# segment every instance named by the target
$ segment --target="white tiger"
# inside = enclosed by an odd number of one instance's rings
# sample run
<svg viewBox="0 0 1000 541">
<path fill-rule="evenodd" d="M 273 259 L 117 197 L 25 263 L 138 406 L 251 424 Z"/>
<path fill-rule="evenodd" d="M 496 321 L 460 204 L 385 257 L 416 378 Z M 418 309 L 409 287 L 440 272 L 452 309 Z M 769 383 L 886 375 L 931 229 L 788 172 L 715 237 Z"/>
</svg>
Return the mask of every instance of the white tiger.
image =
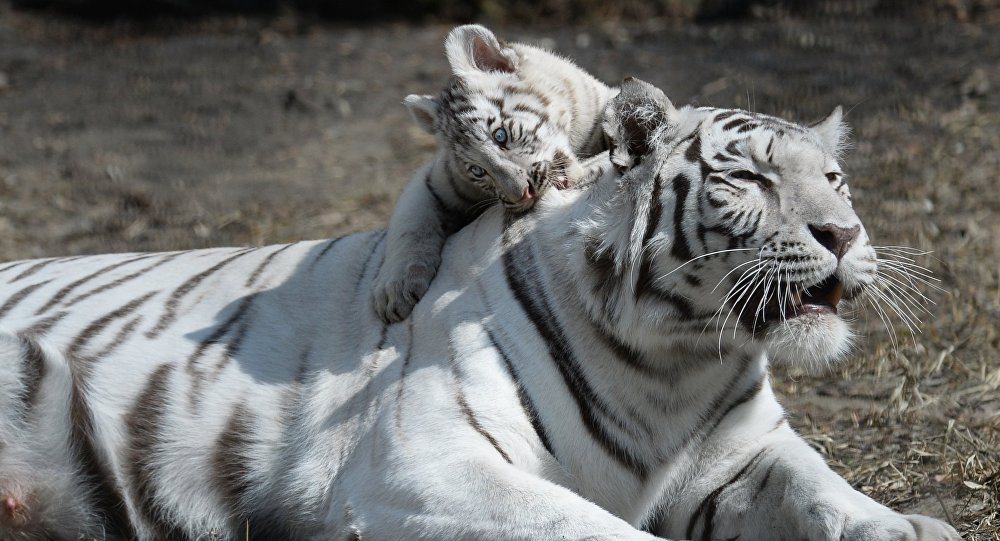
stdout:
<svg viewBox="0 0 1000 541">
<path fill-rule="evenodd" d="M 72 538 L 68 531 L 99 539 L 565 539 L 928 540 L 958 540 L 952 527 L 929 517 L 898 514 L 848 486 L 790 427 L 768 381 L 768 357 L 826 363 L 841 352 L 848 337 L 837 308 L 871 283 L 877 266 L 865 230 L 852 210 L 835 153 L 843 132 L 839 111 L 813 129 L 739 110 L 674 108 L 661 92 L 638 80 L 627 80 L 607 109 L 605 127 L 615 144 L 605 173 L 589 190 L 550 191 L 530 213 L 512 217 L 496 206 L 448 240 L 436 280 L 407 322 L 385 326 L 371 308 L 370 287 L 387 248 L 385 231 L 361 233 L 334 240 L 266 247 L 16 262 L 0 267 L 0 324 L 11 330 L 0 345 L 0 490 L 2 539 Z M 699 339 L 718 311 L 742 311 L 728 321 L 720 338 Z"/>
<path fill-rule="evenodd" d="M 580 178 L 575 156 L 591 156 L 606 149 L 600 119 L 613 90 L 565 58 L 527 44 L 502 44 L 490 30 L 478 25 L 464 25 L 452 30 L 446 40 L 446 51 L 453 75 L 439 97 L 411 95 L 404 102 L 420 127 L 437 137 L 438 149 L 435 158 L 417 171 L 400 197 L 389 224 L 386 257 L 377 277 L 373 294 L 376 312 L 388 323 L 402 321 L 426 291 L 437 270 L 445 238 L 468 223 L 492 201 L 499 200 L 509 211 L 522 212 L 530 208 L 551 184 L 564 189 L 569 178 Z"/>
</svg>

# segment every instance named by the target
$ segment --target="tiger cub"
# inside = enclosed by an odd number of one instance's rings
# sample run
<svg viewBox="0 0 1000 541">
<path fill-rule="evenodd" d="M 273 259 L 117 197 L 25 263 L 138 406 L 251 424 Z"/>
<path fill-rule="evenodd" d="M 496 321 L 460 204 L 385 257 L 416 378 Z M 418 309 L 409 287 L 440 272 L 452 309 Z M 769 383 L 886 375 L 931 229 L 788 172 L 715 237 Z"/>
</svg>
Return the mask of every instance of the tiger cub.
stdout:
<svg viewBox="0 0 1000 541">
<path fill-rule="evenodd" d="M 584 169 L 575 157 L 593 156 L 606 148 L 600 122 L 606 104 L 615 92 L 565 58 L 526 44 L 500 42 L 490 30 L 478 25 L 457 26 L 446 38 L 446 54 L 454 75 L 439 96 L 408 95 L 403 102 L 419 126 L 436 137 L 438 148 L 435 158 L 417 171 L 401 194 L 389 223 L 385 258 L 374 283 L 374 309 L 387 324 L 404 320 L 427 290 L 439 266 L 441 249 L 447 237 L 469 222 L 492 202 L 498 201 L 513 213 L 528 210 L 548 187 L 565 188 L 571 179 L 581 178 Z"/>
</svg>

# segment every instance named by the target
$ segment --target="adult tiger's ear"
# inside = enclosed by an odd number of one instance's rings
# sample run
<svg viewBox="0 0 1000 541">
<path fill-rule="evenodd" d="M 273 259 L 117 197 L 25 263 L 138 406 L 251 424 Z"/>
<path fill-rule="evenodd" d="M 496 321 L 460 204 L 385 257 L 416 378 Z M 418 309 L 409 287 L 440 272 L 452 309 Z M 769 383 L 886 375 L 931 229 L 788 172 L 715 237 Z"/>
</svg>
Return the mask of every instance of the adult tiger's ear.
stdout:
<svg viewBox="0 0 1000 541">
<path fill-rule="evenodd" d="M 837 106 L 826 118 L 810 126 L 810 128 L 820 141 L 823 147 L 832 155 L 837 156 L 841 154 L 846 147 L 849 135 L 849 128 L 843 120 L 843 111 L 841 106 Z"/>
<path fill-rule="evenodd" d="M 439 110 L 439 104 L 437 100 L 434 96 L 426 95 L 408 95 L 404 100 L 404 104 L 417 124 L 427 133 L 434 134 L 435 130 L 434 124 Z"/>
<path fill-rule="evenodd" d="M 508 73 L 514 73 L 518 66 L 518 58 L 516 52 L 510 47 L 500 42 L 491 31 L 480 25 L 463 25 L 452 30 L 447 37 L 445 47 L 447 57 L 455 75 L 461 76 L 476 72 L 485 72 L 498 71 Z"/>
<path fill-rule="evenodd" d="M 655 148 L 656 141 L 675 123 L 676 109 L 662 91 L 650 84 L 638 79 L 629 77 L 624 80 L 620 86 L 618 94 L 609 102 L 605 110 L 603 127 L 612 144 L 611 160 L 617 167 L 628 169 L 639 163 L 641 159 Z"/>
</svg>

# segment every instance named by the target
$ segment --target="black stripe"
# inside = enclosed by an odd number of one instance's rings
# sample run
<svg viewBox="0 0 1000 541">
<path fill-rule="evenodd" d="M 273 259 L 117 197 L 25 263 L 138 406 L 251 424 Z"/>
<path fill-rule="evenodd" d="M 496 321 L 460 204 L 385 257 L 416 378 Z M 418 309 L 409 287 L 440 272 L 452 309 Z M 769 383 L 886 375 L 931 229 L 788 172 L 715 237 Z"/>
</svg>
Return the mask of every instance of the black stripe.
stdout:
<svg viewBox="0 0 1000 541">
<path fill-rule="evenodd" d="M 86 276 L 67 285 L 61 289 L 48 301 L 35 312 L 35 315 L 40 315 L 53 306 L 58 303 L 76 288 L 107 272 L 128 264 L 157 255 L 158 254 L 147 254 L 140 256 L 124 260 L 104 267 Z"/>
<path fill-rule="evenodd" d="M 730 173 L 730 177 L 739 179 L 756 182 L 765 187 L 769 187 L 773 185 L 772 179 L 760 174 L 745 170 L 738 170 Z"/>
<path fill-rule="evenodd" d="M 60 259 L 53 258 L 51 259 L 47 259 L 33 265 L 22 272 L 9 281 L 8 283 L 13 283 L 36 273 L 47 266 L 60 261 Z"/>
<path fill-rule="evenodd" d="M 671 292 L 658 287 L 650 287 L 646 292 L 647 294 L 654 295 L 661 301 L 670 304 L 678 313 L 682 320 L 690 320 L 702 318 L 712 314 L 702 314 L 696 313 L 694 306 L 688 298 L 682 295 Z"/>
<path fill-rule="evenodd" d="M 549 118 L 548 113 L 544 111 L 522 102 L 514 104 L 510 109 L 511 112 L 523 112 L 531 114 L 537 117 L 540 123 L 543 122 L 547 122 Z"/>
<path fill-rule="evenodd" d="M 729 481 L 719 486 L 713 491 L 703 500 L 690 520 L 686 532 L 685 538 L 694 540 L 693 533 L 699 518 L 704 514 L 704 526 L 700 539 L 703 541 L 713 541 L 714 520 L 719 497 L 724 490 L 737 482 L 753 468 L 761 459 L 768 449 L 764 448 L 751 458 L 744 467 L 737 472 Z"/>
<path fill-rule="evenodd" d="M 711 429 L 705 433 L 711 434 L 725 419 L 732 411 L 755 398 L 759 394 L 763 387 L 765 375 L 761 373 L 754 381 L 754 383 L 748 388 L 731 403 L 728 406 L 717 419 Z"/>
<path fill-rule="evenodd" d="M 652 284 L 652 257 L 648 245 L 654 234 L 661 218 L 662 212 L 662 203 L 660 199 L 661 187 L 661 178 L 658 173 L 654 180 L 649 201 L 646 226 L 640 246 L 642 255 L 641 257 L 640 270 L 635 291 L 635 299 L 643 294 Z"/>
<path fill-rule="evenodd" d="M 373 233 L 378 237 L 371 249 L 368 256 L 363 264 L 355 285 L 353 291 L 366 291 L 371 288 L 366 288 L 362 289 L 362 284 L 369 273 L 369 268 L 380 246 L 386 238 L 387 230 L 382 230 Z M 381 266 L 381 261 L 385 260 L 385 255 L 383 252 L 381 260 L 378 266 Z"/>
<path fill-rule="evenodd" d="M 245 284 L 245 288 L 251 288 L 266 268 L 272 261 L 275 257 L 285 250 L 295 245 L 297 243 L 290 243 L 274 251 L 267 256 L 250 275 Z"/>
<path fill-rule="evenodd" d="M 674 238 L 671 247 L 671 255 L 682 262 L 686 262 L 693 258 L 692 253 L 684 232 L 684 225 L 683 221 L 686 205 L 686 200 L 691 187 L 691 182 L 682 172 L 673 179 L 672 184 L 675 195 L 675 203 L 673 219 L 674 224 Z"/>
<path fill-rule="evenodd" d="M 726 148 L 726 152 L 730 154 L 735 156 L 742 157 L 742 155 L 739 151 L 737 147 L 742 140 L 743 139 L 737 139 L 739 140 L 734 140 L 727 144 Z"/>
<path fill-rule="evenodd" d="M 70 432 L 68 444 L 78 463 L 82 486 L 91 487 L 90 494 L 93 504 L 90 508 L 106 529 L 105 534 L 109 539 L 136 539 L 137 535 L 127 513 L 124 497 L 119 490 L 113 476 L 99 456 L 93 437 L 93 419 L 87 399 L 88 387 L 87 378 L 89 368 L 69 358 L 70 364 L 72 386 L 70 400 Z"/>
<path fill-rule="evenodd" d="M 85 299 L 97 294 L 119 286 L 125 283 L 141 276 L 152 270 L 173 260 L 179 256 L 188 252 L 175 252 L 177 253 L 167 254 L 154 264 L 127 275 L 79 295 L 66 302 L 65 307 L 71 306 Z"/>
<path fill-rule="evenodd" d="M 446 175 L 446 178 L 454 196 L 459 199 L 462 204 L 464 209 L 474 206 L 481 201 L 481 198 L 471 198 L 463 191 L 463 187 L 468 185 L 465 183 L 459 183 L 447 168 L 443 168 L 443 174 Z M 432 189 L 428 176 L 428 188 Z M 433 172 L 432 170 L 429 174 Z"/>
<path fill-rule="evenodd" d="M 253 485 L 251 478 L 252 470 L 250 448 L 253 442 L 252 435 L 255 429 L 251 413 L 245 403 L 237 403 L 217 441 L 212 458 L 214 481 L 225 502 L 230 518 L 235 521 L 244 518 L 247 513 L 248 494 Z"/>
<path fill-rule="evenodd" d="M 20 331 L 22 334 L 36 336 L 43 336 L 57 323 L 63 319 L 68 315 L 69 311 L 63 311 L 38 321 Z"/>
<path fill-rule="evenodd" d="M 12 295 L 0 308 L 0 319 L 15 307 L 29 295 L 33 292 L 51 281 L 50 279 L 27 286 Z"/>
<path fill-rule="evenodd" d="M 200 341 L 198 345 L 188 358 L 185 364 L 185 372 L 191 376 L 191 386 L 189 392 L 189 402 L 192 406 L 198 403 L 201 397 L 201 391 L 205 381 L 205 373 L 196 367 L 196 363 L 204 354 L 210 346 L 220 343 L 236 324 L 241 323 L 250 309 L 258 294 L 255 293 L 245 296 L 230 316 L 206 338 Z M 223 356 L 223 362 L 228 361 L 228 356 Z M 243 335 L 246 331 L 244 325 Z M 222 367 L 218 366 L 217 371 Z"/>
<path fill-rule="evenodd" d="M 501 447 L 495 438 L 487 431 L 482 427 L 468 403 L 463 392 L 460 384 L 457 380 L 453 380 L 453 389 L 460 412 L 465 416 L 466 420 L 471 426 L 476 431 L 488 441 L 507 463 L 512 464 L 512 461 L 507 453 Z"/>
<path fill-rule="evenodd" d="M 317 264 L 343 237 L 339 237 L 335 239 L 329 240 L 322 250 L 318 253 L 312 261 L 309 266 L 309 270 L 312 270 Z"/>
<path fill-rule="evenodd" d="M 518 373 L 506 352 L 500 345 L 495 336 L 489 328 L 484 328 L 493 348 L 499 355 L 503 361 L 508 371 L 509 375 L 515 386 L 519 402 L 543 446 L 551 456 L 556 457 L 546 430 L 530 395 L 522 384 Z"/>
<path fill-rule="evenodd" d="M 750 119 L 741 117 L 733 119 L 723 125 L 723 131 L 729 131 L 735 128 L 744 126 L 746 124 L 750 121 Z"/>
<path fill-rule="evenodd" d="M 405 438 L 405 433 L 402 426 L 402 403 L 405 387 L 406 379 L 411 358 L 412 348 L 412 336 L 413 318 L 407 318 L 409 337 L 406 354 L 402 363 L 399 385 L 397 392 L 395 408 L 395 426 L 400 436 Z M 383 333 L 386 332 L 385 327 L 383 327 Z"/>
<path fill-rule="evenodd" d="M 126 471 L 131 483 L 131 492 L 144 521 L 156 531 L 156 538 L 161 540 L 186 539 L 187 535 L 177 526 L 170 523 L 170 515 L 162 506 L 157 503 L 155 482 L 156 474 L 164 460 L 159 450 L 162 445 L 163 418 L 168 406 L 169 378 L 174 367 L 171 363 L 164 363 L 157 368 L 149 378 L 145 387 L 137 397 L 133 407 L 125 420 L 128 441 Z"/>
<path fill-rule="evenodd" d="M 22 390 L 18 394 L 18 398 L 21 403 L 21 410 L 22 420 L 27 421 L 38 399 L 41 385 L 46 373 L 45 358 L 44 352 L 36 341 L 28 336 L 22 334 L 18 335 L 21 344 L 22 376 L 21 380 Z"/>
<path fill-rule="evenodd" d="M 528 269 L 533 267 L 533 258 L 528 247 L 522 242 L 511 248 L 503 254 L 504 271 L 509 285 L 523 311 L 545 342 L 551 357 L 559 370 L 570 393 L 576 402 L 584 425 L 593 438 L 604 448 L 608 454 L 638 476 L 645 478 L 649 468 L 639 460 L 632 450 L 619 444 L 603 424 L 599 417 L 610 418 L 622 426 L 622 421 L 615 416 L 607 405 L 593 389 L 573 357 L 569 343 L 552 310 L 548 305 L 544 292 L 532 286 L 530 278 L 525 276 L 521 268 Z M 521 261 L 514 261 L 516 256 Z"/>
<path fill-rule="evenodd" d="M 0 273 L 3 273 L 14 268 L 28 263 L 30 261 L 15 261 L 1 268 L 0 269 Z"/>
<path fill-rule="evenodd" d="M 111 342 L 100 351 L 92 356 L 98 359 L 103 358 L 111 354 L 135 332 L 136 328 L 143 318 L 140 314 L 124 325 L 115 336 Z"/>
<path fill-rule="evenodd" d="M 67 349 L 67 354 L 69 357 L 76 358 L 82 349 L 90 340 L 101 332 L 111 323 L 130 314 L 149 299 L 158 293 L 158 291 L 152 291 L 131 301 L 123 306 L 113 311 L 108 313 L 91 323 L 73 339 Z M 89 359 L 87 365 L 91 359 Z"/>
<path fill-rule="evenodd" d="M 714 121 L 717 122 L 724 120 L 738 114 L 743 112 L 739 110 L 728 110 L 720 113 L 715 116 Z"/>
<path fill-rule="evenodd" d="M 685 158 L 692 163 L 697 163 L 702 160 L 701 153 L 701 140 L 700 135 L 695 135 L 692 139 L 688 147 L 685 151 Z"/>
<path fill-rule="evenodd" d="M 217 263 L 208 269 L 197 274 L 186 281 L 173 291 L 165 304 L 165 310 L 156 324 L 153 328 L 146 332 L 145 336 L 150 339 L 155 338 L 176 319 L 176 312 L 182 299 L 204 280 L 230 263 L 254 251 L 253 249 L 246 249 Z"/>
</svg>

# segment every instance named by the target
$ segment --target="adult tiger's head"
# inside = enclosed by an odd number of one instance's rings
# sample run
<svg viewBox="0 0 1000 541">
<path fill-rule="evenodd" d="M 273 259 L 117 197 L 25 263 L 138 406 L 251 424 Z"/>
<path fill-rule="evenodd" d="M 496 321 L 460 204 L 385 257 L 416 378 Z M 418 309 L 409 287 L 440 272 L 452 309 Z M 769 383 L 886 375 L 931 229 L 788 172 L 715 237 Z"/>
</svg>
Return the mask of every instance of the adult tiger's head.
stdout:
<svg viewBox="0 0 1000 541">
<path fill-rule="evenodd" d="M 566 187 L 567 169 L 574 167 L 575 161 L 569 139 L 571 112 L 565 93 L 572 90 L 545 87 L 543 82 L 523 77 L 519 66 L 524 60 L 513 47 L 502 43 L 487 29 L 478 25 L 466 25 L 453 29 L 446 41 L 446 51 L 453 74 L 440 96 L 408 95 L 404 101 L 415 121 L 426 131 L 436 136 L 440 148 L 446 152 L 450 173 L 453 179 L 472 183 L 487 193 L 495 195 L 508 209 L 519 212 L 530 208 L 549 186 Z"/>
<path fill-rule="evenodd" d="M 811 364 L 828 362 L 847 352 L 852 336 L 843 316 L 846 304 L 872 284 L 876 276 L 876 258 L 864 226 L 854 211 L 838 156 L 847 138 L 840 108 L 810 128 L 758 113 L 712 108 L 675 108 L 659 89 L 633 78 L 623 83 L 620 94 L 608 104 L 604 125 L 614 144 L 610 154 L 618 182 L 591 197 L 600 198 L 598 219 L 580 220 L 576 225 L 584 241 L 579 260 L 595 291 L 589 309 L 630 343 L 651 345 L 664 335 L 681 336 L 693 347 L 763 347 L 775 358 Z"/>
</svg>

